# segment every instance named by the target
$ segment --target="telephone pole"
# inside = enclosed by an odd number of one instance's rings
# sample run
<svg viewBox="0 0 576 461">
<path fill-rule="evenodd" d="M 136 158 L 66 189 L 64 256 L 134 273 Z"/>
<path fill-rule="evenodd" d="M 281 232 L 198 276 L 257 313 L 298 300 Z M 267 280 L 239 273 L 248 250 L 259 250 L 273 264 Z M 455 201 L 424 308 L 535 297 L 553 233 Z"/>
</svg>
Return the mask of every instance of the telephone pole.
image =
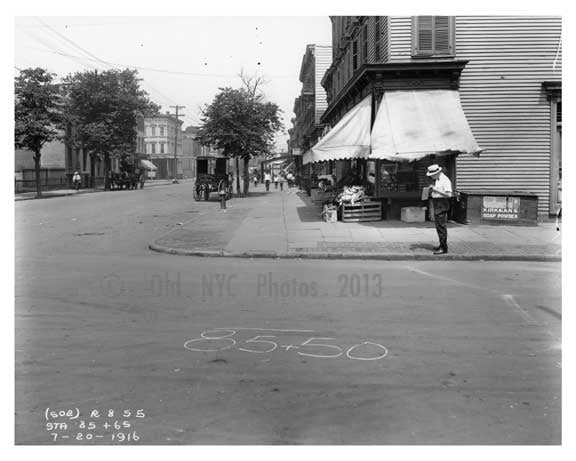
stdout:
<svg viewBox="0 0 576 461">
<path fill-rule="evenodd" d="M 173 177 L 173 183 L 178 183 L 177 178 L 177 148 L 178 136 L 179 126 L 178 122 L 179 120 L 179 116 L 183 116 L 186 114 L 179 114 L 179 110 L 186 107 L 177 105 L 175 106 L 168 106 L 175 109 L 175 114 L 169 114 L 175 116 L 177 121 L 176 126 L 175 133 L 174 154 Z"/>
</svg>

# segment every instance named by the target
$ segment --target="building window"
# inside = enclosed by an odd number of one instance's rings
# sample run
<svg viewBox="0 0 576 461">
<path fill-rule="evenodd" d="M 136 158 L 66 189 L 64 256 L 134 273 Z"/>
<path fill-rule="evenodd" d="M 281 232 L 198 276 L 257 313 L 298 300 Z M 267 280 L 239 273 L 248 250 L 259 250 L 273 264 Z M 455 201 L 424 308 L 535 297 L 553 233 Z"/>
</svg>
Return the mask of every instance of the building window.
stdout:
<svg viewBox="0 0 576 461">
<path fill-rule="evenodd" d="M 162 125 L 162 127 L 160 127 L 160 135 L 161 137 L 165 136 L 165 129 Z"/>
<path fill-rule="evenodd" d="M 163 143 L 160 143 L 160 153 L 164 154 L 165 152 L 165 143 L 161 142 Z"/>
<path fill-rule="evenodd" d="M 352 68 L 354 72 L 358 67 L 358 42 L 359 41 L 355 40 L 352 45 Z"/>
<path fill-rule="evenodd" d="M 156 148 L 155 150 L 156 145 L 155 143 L 151 143 L 151 153 L 154 154 L 156 153 Z"/>
<path fill-rule="evenodd" d="M 153 126 L 151 128 L 151 134 L 152 136 L 156 136 L 156 128 L 157 127 Z"/>
<path fill-rule="evenodd" d="M 413 18 L 412 23 L 412 56 L 454 55 L 454 17 L 448 16 L 418 16 Z"/>
</svg>

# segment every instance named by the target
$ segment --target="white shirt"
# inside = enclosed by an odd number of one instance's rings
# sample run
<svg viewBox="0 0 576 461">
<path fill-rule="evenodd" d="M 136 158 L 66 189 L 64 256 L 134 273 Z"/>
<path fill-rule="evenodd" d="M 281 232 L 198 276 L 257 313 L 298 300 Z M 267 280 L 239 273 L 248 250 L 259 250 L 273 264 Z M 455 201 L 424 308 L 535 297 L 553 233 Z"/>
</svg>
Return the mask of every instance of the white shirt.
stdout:
<svg viewBox="0 0 576 461">
<path fill-rule="evenodd" d="M 434 188 L 439 190 L 447 194 L 452 195 L 452 186 L 451 182 L 447 176 L 441 172 L 439 176 L 435 181 Z M 431 191 L 431 198 L 448 198 L 435 191 Z"/>
<path fill-rule="evenodd" d="M 264 180 L 266 181 L 270 181 L 271 180 L 271 176 L 269 174 L 265 174 L 264 176 Z"/>
</svg>

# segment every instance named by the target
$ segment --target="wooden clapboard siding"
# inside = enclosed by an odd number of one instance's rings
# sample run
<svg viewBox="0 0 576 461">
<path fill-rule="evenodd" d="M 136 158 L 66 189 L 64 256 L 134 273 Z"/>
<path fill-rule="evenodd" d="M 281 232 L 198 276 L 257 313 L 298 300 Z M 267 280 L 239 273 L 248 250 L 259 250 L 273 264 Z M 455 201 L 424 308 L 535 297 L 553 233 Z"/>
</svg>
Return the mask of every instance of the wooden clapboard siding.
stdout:
<svg viewBox="0 0 576 461">
<path fill-rule="evenodd" d="M 460 85 L 460 96 L 467 119 L 478 143 L 485 151 L 479 158 L 460 156 L 457 162 L 457 184 L 459 189 L 490 189 L 504 192 L 518 190 L 537 194 L 539 198 L 539 213 L 549 213 L 551 149 L 551 106 L 542 87 L 542 81 L 561 81 L 561 17 L 497 16 L 456 16 L 455 21 L 455 58 L 469 61 L 461 76 Z M 412 18 L 407 16 L 397 17 L 389 18 L 389 62 L 412 60 Z"/>
<path fill-rule="evenodd" d="M 551 107 L 542 86 L 543 81 L 561 81 L 561 58 L 556 59 L 561 33 L 561 19 L 556 17 L 457 16 L 456 21 L 456 58 L 470 60 L 460 78 L 460 98 L 470 126 L 480 147 L 485 150 L 478 159 L 461 155 L 457 161 L 457 185 L 460 190 L 489 189 L 505 192 L 519 190 L 537 194 L 539 198 L 539 213 L 549 213 L 551 134 Z"/>
<path fill-rule="evenodd" d="M 325 89 L 321 84 L 322 79 L 326 71 L 330 66 L 332 62 L 332 47 L 316 45 L 315 48 L 315 123 L 316 125 L 320 124 L 320 118 L 326 109 L 327 105 L 327 101 Z"/>
</svg>

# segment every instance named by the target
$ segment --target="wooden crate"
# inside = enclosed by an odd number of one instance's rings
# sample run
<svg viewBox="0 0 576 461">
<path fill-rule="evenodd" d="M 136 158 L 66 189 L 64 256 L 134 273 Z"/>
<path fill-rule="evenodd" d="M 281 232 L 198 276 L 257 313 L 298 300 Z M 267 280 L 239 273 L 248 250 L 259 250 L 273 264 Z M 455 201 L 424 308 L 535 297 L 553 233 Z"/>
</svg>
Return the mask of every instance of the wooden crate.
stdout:
<svg viewBox="0 0 576 461">
<path fill-rule="evenodd" d="M 342 206 L 342 222 L 358 222 L 377 221 L 382 220 L 382 209 L 381 202 L 377 201 L 366 201 L 364 202 L 359 202 L 352 204 L 344 203 Z"/>
</svg>

